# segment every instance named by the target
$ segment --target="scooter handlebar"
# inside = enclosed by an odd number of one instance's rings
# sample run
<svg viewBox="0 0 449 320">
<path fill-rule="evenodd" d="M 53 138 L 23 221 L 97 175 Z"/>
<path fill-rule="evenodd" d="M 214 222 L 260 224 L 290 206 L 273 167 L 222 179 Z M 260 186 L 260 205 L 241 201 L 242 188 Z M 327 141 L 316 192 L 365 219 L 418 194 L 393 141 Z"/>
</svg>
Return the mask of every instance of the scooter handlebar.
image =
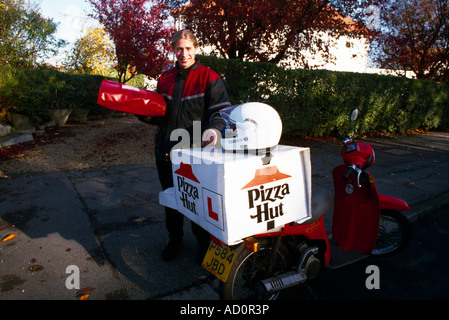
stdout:
<svg viewBox="0 0 449 320">
<path fill-rule="evenodd" d="M 356 166 L 349 166 L 347 171 L 343 177 L 344 180 L 347 180 L 352 173 L 356 170 L 355 167 Z"/>
</svg>

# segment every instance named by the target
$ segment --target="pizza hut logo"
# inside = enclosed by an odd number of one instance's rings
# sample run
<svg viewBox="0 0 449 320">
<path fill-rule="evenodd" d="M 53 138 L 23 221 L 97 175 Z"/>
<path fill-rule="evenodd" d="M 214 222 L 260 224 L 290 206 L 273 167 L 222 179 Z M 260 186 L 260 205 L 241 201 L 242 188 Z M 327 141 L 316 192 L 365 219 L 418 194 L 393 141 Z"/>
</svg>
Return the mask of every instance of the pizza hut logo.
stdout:
<svg viewBox="0 0 449 320">
<path fill-rule="evenodd" d="M 195 200 L 199 199 L 199 194 L 198 187 L 191 182 L 200 183 L 194 174 L 191 165 L 185 164 L 181 162 L 180 166 L 174 173 L 178 175 L 177 178 L 177 184 L 178 190 L 181 195 L 180 199 L 184 207 L 191 211 L 193 214 L 198 214 Z"/>
<path fill-rule="evenodd" d="M 248 207 L 255 213 L 250 215 L 251 219 L 253 219 L 258 223 L 267 222 L 267 230 L 274 228 L 275 225 L 274 220 L 278 217 L 285 215 L 283 199 L 290 194 L 290 187 L 288 183 L 282 183 L 284 179 L 290 178 L 291 176 L 280 172 L 277 166 L 272 166 L 260 169 L 257 169 L 254 178 L 246 185 L 241 190 L 247 189 L 248 203 Z"/>
</svg>

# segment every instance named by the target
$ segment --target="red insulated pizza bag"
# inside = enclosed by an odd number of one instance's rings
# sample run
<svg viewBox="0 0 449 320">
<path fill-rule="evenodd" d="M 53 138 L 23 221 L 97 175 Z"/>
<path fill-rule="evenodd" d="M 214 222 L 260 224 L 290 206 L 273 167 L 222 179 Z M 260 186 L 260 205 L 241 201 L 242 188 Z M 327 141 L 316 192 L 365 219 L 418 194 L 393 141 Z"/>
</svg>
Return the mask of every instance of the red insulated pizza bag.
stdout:
<svg viewBox="0 0 449 320">
<path fill-rule="evenodd" d="M 106 108 L 118 111 L 139 115 L 155 117 L 164 115 L 166 110 L 166 104 L 163 96 L 155 92 L 127 85 L 109 80 L 103 80 L 99 91 L 97 103 Z"/>
</svg>

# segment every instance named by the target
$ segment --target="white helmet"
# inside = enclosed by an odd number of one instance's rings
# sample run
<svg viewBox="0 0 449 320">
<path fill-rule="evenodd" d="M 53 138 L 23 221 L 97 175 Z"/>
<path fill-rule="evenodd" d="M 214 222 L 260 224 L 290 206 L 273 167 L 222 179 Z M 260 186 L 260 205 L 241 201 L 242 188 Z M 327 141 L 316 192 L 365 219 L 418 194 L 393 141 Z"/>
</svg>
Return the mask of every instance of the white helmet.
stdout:
<svg viewBox="0 0 449 320">
<path fill-rule="evenodd" d="M 282 132 L 282 123 L 279 115 L 276 110 L 267 104 L 254 102 L 223 108 L 220 112 L 222 118 L 225 122 L 226 126 L 222 131 L 222 147 L 226 150 L 256 150 L 270 148 L 275 148 L 279 143 Z"/>
</svg>

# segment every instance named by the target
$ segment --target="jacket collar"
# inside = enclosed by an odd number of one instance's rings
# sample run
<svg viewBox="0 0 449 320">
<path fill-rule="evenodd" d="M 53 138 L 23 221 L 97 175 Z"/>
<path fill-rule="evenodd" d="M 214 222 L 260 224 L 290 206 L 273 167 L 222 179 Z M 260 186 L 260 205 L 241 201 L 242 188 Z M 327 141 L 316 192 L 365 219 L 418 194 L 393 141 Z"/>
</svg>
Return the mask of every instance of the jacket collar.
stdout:
<svg viewBox="0 0 449 320">
<path fill-rule="evenodd" d="M 186 69 L 180 69 L 178 65 L 178 62 L 176 62 L 175 67 L 179 74 L 184 75 L 182 74 L 188 75 L 188 73 L 192 70 L 194 70 L 198 68 L 201 64 L 199 60 L 197 59 L 195 59 L 195 63 L 193 65 Z"/>
</svg>

